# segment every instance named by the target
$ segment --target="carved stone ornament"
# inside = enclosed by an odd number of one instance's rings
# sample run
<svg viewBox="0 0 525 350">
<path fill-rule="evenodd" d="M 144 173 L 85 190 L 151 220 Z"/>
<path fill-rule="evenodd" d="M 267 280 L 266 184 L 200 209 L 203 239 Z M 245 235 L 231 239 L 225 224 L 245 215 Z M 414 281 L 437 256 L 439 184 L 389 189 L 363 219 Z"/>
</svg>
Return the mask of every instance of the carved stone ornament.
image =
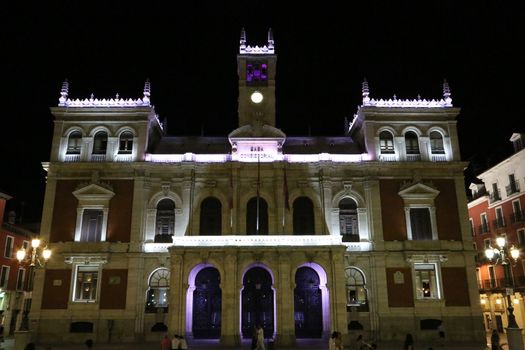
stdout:
<svg viewBox="0 0 525 350">
<path fill-rule="evenodd" d="M 393 276 L 395 285 L 396 284 L 404 284 L 404 274 L 400 271 L 396 271 Z"/>
</svg>

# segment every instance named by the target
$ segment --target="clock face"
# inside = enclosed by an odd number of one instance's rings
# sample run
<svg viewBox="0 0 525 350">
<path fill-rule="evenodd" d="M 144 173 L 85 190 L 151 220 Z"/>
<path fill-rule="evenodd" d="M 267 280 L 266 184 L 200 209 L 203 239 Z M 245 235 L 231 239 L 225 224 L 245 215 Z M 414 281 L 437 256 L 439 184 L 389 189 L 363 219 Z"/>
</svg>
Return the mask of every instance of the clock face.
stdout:
<svg viewBox="0 0 525 350">
<path fill-rule="evenodd" d="M 263 99 L 263 94 L 258 91 L 254 91 L 250 96 L 251 101 L 256 104 L 257 104 L 261 103 Z"/>
</svg>

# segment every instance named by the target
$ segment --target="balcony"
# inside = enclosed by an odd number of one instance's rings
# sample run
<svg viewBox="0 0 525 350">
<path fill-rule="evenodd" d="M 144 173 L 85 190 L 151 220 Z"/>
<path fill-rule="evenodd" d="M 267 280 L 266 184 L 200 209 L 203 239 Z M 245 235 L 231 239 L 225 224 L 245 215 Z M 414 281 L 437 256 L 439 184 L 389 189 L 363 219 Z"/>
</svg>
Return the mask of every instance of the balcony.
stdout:
<svg viewBox="0 0 525 350">
<path fill-rule="evenodd" d="M 80 162 L 80 154 L 66 154 L 65 157 L 64 161 L 67 162 Z"/>
<path fill-rule="evenodd" d="M 409 161 L 420 161 L 421 159 L 421 155 L 419 154 L 407 154 L 406 156 L 406 160 Z"/>
<path fill-rule="evenodd" d="M 478 285 L 479 289 L 483 290 L 500 289 L 505 289 L 507 286 L 504 278 L 500 278 L 502 279 L 494 279 L 478 280 Z M 513 288 L 517 289 L 521 289 L 525 288 L 525 276 L 522 276 L 518 277 L 514 277 L 513 280 Z"/>
<path fill-rule="evenodd" d="M 398 159 L 396 159 L 396 155 L 394 153 L 388 154 L 390 153 L 381 153 L 379 156 L 379 160 L 385 162 L 394 162 Z"/>
<path fill-rule="evenodd" d="M 523 210 L 519 210 L 519 211 L 511 213 L 510 215 L 510 219 L 512 224 L 524 222 L 525 220 L 525 216 Z"/>
<path fill-rule="evenodd" d="M 499 190 L 496 190 L 490 193 L 490 203 L 492 203 L 501 200 L 501 195 Z"/>
<path fill-rule="evenodd" d="M 486 233 L 488 233 L 490 231 L 488 223 L 483 223 L 485 224 L 480 225 L 478 230 L 481 234 Z"/>
<path fill-rule="evenodd" d="M 500 228 L 504 228 L 506 225 L 505 221 L 504 221 L 503 217 L 499 217 L 493 220 L 493 227 L 496 229 Z"/>
<path fill-rule="evenodd" d="M 507 196 L 509 196 L 515 193 L 516 193 L 520 192 L 520 188 L 518 180 L 515 180 L 505 187 L 506 189 Z"/>
<path fill-rule="evenodd" d="M 104 154 L 92 154 L 91 157 L 91 161 L 94 162 L 105 162 L 106 160 L 106 155 Z"/>
<path fill-rule="evenodd" d="M 436 162 L 445 162 L 447 161 L 446 156 L 445 154 L 432 154 L 431 157 L 431 161 Z"/>
</svg>

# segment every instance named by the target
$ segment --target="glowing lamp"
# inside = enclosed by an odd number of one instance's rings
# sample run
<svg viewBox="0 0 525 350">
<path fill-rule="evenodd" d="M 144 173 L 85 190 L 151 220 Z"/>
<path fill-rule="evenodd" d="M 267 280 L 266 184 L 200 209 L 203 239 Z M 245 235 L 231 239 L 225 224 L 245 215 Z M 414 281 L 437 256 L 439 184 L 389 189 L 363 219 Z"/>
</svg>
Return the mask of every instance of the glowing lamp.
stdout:
<svg viewBox="0 0 525 350">
<path fill-rule="evenodd" d="M 26 255 L 26 251 L 23 249 L 21 249 L 16 252 L 16 257 L 20 264 L 23 260 L 24 260 Z"/>
<path fill-rule="evenodd" d="M 263 99 L 263 94 L 258 91 L 256 91 L 251 94 L 250 98 L 253 103 L 257 104 L 261 103 Z"/>
<path fill-rule="evenodd" d="M 519 304 L 519 299 L 515 299 L 517 298 L 513 299 L 514 304 Z"/>
<path fill-rule="evenodd" d="M 485 303 L 486 305 L 486 299 L 482 299 L 481 298 L 480 303 L 484 305 Z"/>
<path fill-rule="evenodd" d="M 501 305 L 502 304 L 502 300 L 498 298 L 497 300 L 496 298 L 496 304 Z"/>
<path fill-rule="evenodd" d="M 520 250 L 518 249 L 514 246 L 513 245 L 510 249 L 510 254 L 513 259 L 516 260 L 519 258 L 520 254 Z"/>
<path fill-rule="evenodd" d="M 501 236 L 496 238 L 496 244 L 501 248 L 503 248 L 505 245 L 506 241 L 505 237 L 504 237 Z"/>
<path fill-rule="evenodd" d="M 40 239 L 33 239 L 31 242 L 32 247 L 34 248 L 38 248 L 40 244 Z"/>
<path fill-rule="evenodd" d="M 488 259 L 491 260 L 494 258 L 495 253 L 493 249 L 491 248 L 489 248 L 485 250 L 485 254 Z"/>
<path fill-rule="evenodd" d="M 44 249 L 42 253 L 42 257 L 47 261 L 50 258 L 52 253 L 50 249 Z"/>
</svg>

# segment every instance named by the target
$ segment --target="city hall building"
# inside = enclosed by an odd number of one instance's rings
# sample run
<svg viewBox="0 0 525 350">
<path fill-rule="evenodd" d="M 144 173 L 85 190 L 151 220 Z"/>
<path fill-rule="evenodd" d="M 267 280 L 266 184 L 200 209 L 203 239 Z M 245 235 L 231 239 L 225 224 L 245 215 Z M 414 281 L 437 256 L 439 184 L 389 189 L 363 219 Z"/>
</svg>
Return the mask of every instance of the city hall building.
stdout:
<svg viewBox="0 0 525 350">
<path fill-rule="evenodd" d="M 44 163 L 47 180 L 41 235 L 54 252 L 46 267 L 36 272 L 30 321 L 36 340 L 78 342 L 90 338 L 98 342 L 157 341 L 166 332 L 194 339 L 213 339 L 226 345 L 235 345 L 250 337 L 256 324 L 263 326 L 265 337 L 280 345 L 290 345 L 303 338 L 326 338 L 334 329 L 343 333 L 346 342 L 357 333 L 370 340 L 402 340 L 410 332 L 418 339 L 436 339 L 438 324 L 443 323 L 449 340 L 485 341 L 475 270 L 475 262 L 466 204 L 463 173 L 466 163 L 460 161 L 455 119 L 460 110 L 454 107 L 446 81 L 441 99 L 374 99 L 365 80 L 362 90 L 362 102 L 344 135 L 329 137 L 288 137 L 285 130 L 276 129 L 276 53 L 271 30 L 266 46 L 249 46 L 242 30 L 238 57 L 238 128 L 223 137 L 168 136 L 150 101 L 150 84 L 146 82 L 141 99 L 71 98 L 68 82 L 63 84 L 58 106 L 50 108 L 55 120 L 50 162 Z"/>
</svg>

